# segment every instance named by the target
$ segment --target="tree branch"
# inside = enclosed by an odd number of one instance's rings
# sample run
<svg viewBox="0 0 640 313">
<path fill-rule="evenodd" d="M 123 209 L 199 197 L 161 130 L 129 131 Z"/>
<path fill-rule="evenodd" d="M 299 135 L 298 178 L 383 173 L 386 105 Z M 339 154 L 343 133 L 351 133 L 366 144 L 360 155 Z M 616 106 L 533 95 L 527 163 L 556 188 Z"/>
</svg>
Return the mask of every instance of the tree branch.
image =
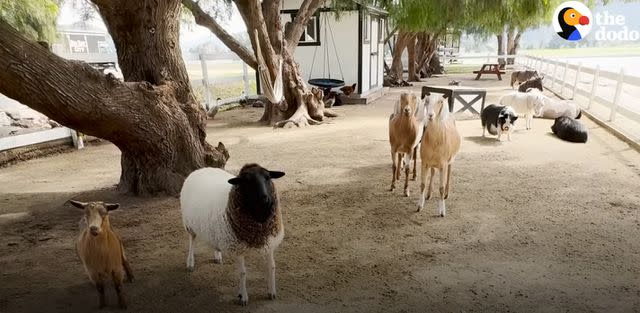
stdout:
<svg viewBox="0 0 640 313">
<path fill-rule="evenodd" d="M 295 18 L 292 22 L 289 30 L 285 35 L 286 45 L 287 43 L 287 49 L 293 53 L 298 44 L 300 38 L 309 20 L 315 13 L 318 9 L 326 0 L 304 0 Z"/>
<path fill-rule="evenodd" d="M 197 24 L 207 28 L 214 34 L 232 51 L 249 66 L 257 70 L 257 62 L 253 52 L 243 45 L 235 38 L 230 34 L 208 14 L 202 10 L 198 3 L 193 0 L 182 0 L 182 4 L 191 11 Z"/>
<path fill-rule="evenodd" d="M 145 116 L 152 114 L 156 108 L 145 106 L 149 98 L 169 97 L 172 87 L 170 85 L 155 87 L 147 83 L 124 83 L 111 76 L 106 76 L 83 62 L 69 61 L 55 55 L 38 44 L 25 38 L 5 22 L 0 18 L 0 59 L 0 93 L 18 101 L 64 125 L 83 132 L 115 142 L 126 139 L 128 134 L 149 126 Z M 117 120 L 119 124 L 113 124 Z"/>
</svg>

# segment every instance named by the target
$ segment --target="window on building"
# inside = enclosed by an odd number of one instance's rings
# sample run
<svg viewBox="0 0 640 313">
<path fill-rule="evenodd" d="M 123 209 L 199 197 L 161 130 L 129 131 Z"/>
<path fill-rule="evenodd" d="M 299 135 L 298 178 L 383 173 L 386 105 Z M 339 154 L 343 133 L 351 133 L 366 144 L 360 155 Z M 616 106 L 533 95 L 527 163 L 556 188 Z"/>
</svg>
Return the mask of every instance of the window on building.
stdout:
<svg viewBox="0 0 640 313">
<path fill-rule="evenodd" d="M 380 18 L 379 20 L 378 18 L 378 42 L 380 43 L 384 43 L 385 36 L 386 34 L 385 23 L 385 19 Z"/>
<path fill-rule="evenodd" d="M 298 45 L 301 46 L 316 45 L 320 45 L 320 19 L 318 14 L 310 17 L 308 22 L 301 35 Z M 291 13 L 291 21 L 294 21 L 297 12 L 295 13 Z M 285 29 L 291 26 L 288 22 Z"/>
<path fill-rule="evenodd" d="M 363 39 L 364 43 L 369 43 L 370 39 L 371 19 L 369 15 L 367 13 L 363 21 Z"/>
</svg>

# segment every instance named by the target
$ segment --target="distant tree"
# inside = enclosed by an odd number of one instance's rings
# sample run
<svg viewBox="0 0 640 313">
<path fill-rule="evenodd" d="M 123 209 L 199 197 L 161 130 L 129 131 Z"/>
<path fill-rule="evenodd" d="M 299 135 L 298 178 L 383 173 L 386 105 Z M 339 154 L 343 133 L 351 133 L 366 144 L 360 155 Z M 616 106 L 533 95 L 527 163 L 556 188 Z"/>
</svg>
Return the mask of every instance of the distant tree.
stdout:
<svg viewBox="0 0 640 313">
<path fill-rule="evenodd" d="M 0 0 L 0 89 L 1 93 L 22 103 L 73 129 L 111 141 L 121 150 L 121 174 L 118 186 L 119 190 L 136 194 L 166 193 L 177 196 L 186 176 L 196 169 L 207 166 L 223 168 L 229 155 L 222 144 L 215 148 L 206 140 L 205 112 L 194 97 L 181 54 L 178 37 L 180 26 L 181 0 L 134 1 L 130 0 L 91 0 L 105 23 L 116 47 L 119 65 L 123 72 L 124 82 L 103 74 L 84 63 L 62 59 L 31 40 L 53 37 L 44 30 L 53 29 L 57 7 L 55 2 L 40 0 Z"/>
</svg>

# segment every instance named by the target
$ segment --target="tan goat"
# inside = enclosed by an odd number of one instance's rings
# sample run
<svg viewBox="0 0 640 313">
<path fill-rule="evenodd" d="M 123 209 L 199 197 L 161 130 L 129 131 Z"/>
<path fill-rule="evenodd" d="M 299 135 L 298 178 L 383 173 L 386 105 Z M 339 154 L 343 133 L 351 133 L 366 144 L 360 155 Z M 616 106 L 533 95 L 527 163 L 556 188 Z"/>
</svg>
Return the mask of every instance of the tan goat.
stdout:
<svg viewBox="0 0 640 313">
<path fill-rule="evenodd" d="M 395 190 L 395 182 L 400 179 L 400 169 L 403 165 L 404 159 L 405 176 L 404 194 L 409 197 L 409 192 L 408 185 L 411 159 L 414 158 L 414 175 L 413 179 L 415 179 L 416 155 L 416 150 L 421 138 L 424 127 L 424 107 L 419 103 L 414 93 L 401 93 L 399 104 L 396 105 L 394 112 L 390 117 L 389 124 L 389 139 L 391 147 L 392 164 L 392 181 L 390 191 Z"/>
<path fill-rule="evenodd" d="M 125 272 L 128 283 L 133 281 L 133 275 L 131 269 L 125 256 L 122 242 L 111 226 L 109 220 L 108 212 L 118 208 L 120 204 L 114 204 L 99 202 L 92 202 L 86 203 L 73 200 L 69 200 L 71 204 L 76 207 L 84 210 L 84 215 L 80 223 L 81 227 L 80 234 L 76 243 L 76 249 L 79 256 L 91 281 L 95 286 L 99 294 L 99 304 L 100 308 L 105 307 L 105 295 L 104 290 L 105 284 L 109 279 L 113 280 L 115 289 L 117 293 L 119 307 L 123 309 L 127 307 L 124 295 L 122 290 L 122 286 Z"/>
<path fill-rule="evenodd" d="M 425 198 L 430 200 L 436 168 L 439 171 L 440 185 L 439 189 L 441 198 L 438 203 L 438 215 L 444 217 L 446 213 L 445 200 L 448 198 L 453 160 L 460 149 L 461 137 L 456 127 L 454 116 L 450 115 L 448 104 L 445 100 L 445 96 L 432 96 L 428 94 L 424 100 L 428 119 L 428 122 L 422 138 L 420 154 L 422 167 L 421 174 L 421 192 L 422 192 L 417 211 L 420 212 L 424 206 Z M 427 175 L 431 173 L 428 189 L 426 189 Z"/>
</svg>

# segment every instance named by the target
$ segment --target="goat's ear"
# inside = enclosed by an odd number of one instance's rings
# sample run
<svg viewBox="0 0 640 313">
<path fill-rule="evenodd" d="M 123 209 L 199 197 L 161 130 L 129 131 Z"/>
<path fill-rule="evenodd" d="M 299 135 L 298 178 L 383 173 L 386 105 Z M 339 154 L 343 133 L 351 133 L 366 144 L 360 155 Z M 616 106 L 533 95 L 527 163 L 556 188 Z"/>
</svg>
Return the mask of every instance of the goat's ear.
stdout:
<svg viewBox="0 0 640 313">
<path fill-rule="evenodd" d="M 72 204 L 74 206 L 78 208 L 83 209 L 87 206 L 87 203 L 74 200 L 69 200 L 68 202 Z"/>
<path fill-rule="evenodd" d="M 112 211 L 118 209 L 120 205 L 118 204 L 120 203 L 105 203 L 105 208 L 106 206 L 107 211 Z"/>
<path fill-rule="evenodd" d="M 421 96 L 421 100 L 423 100 L 427 97 L 431 95 L 429 94 L 431 93 L 427 92 L 425 93 Z"/>
<path fill-rule="evenodd" d="M 233 185 L 240 185 L 242 181 L 243 180 L 239 177 L 235 177 L 228 180 L 229 185 L 230 184 Z"/>
<path fill-rule="evenodd" d="M 283 177 L 285 174 L 284 172 L 278 171 L 268 171 L 271 179 L 275 179 Z"/>
<path fill-rule="evenodd" d="M 357 84 L 358 83 L 354 83 L 352 86 L 352 87 L 354 90 L 355 91 Z"/>
</svg>

